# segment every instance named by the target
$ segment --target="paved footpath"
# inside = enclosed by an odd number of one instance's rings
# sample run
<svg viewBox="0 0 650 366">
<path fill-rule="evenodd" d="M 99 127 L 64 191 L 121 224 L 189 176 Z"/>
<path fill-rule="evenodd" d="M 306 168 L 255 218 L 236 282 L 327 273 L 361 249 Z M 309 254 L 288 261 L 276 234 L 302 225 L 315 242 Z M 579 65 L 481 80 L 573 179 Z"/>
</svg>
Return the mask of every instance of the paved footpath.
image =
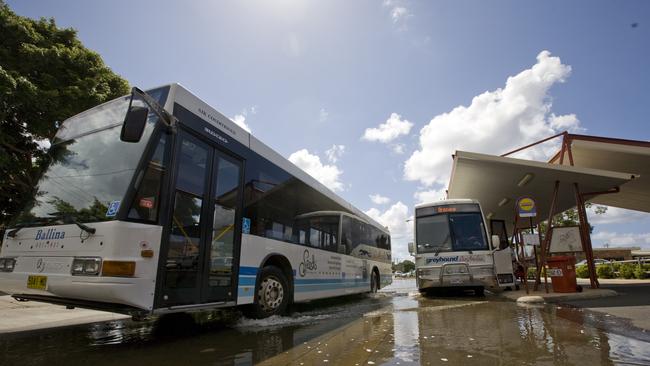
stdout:
<svg viewBox="0 0 650 366">
<path fill-rule="evenodd" d="M 17 332 L 82 324 L 118 320 L 130 317 L 121 314 L 83 309 L 79 308 L 72 309 L 68 309 L 64 306 L 55 305 L 39 302 L 30 301 L 26 302 L 20 302 L 7 295 L 2 295 L 0 298 L 0 334 L 5 333 Z"/>
<path fill-rule="evenodd" d="M 583 308 L 610 316 L 627 319 L 634 326 L 646 331 L 650 331 L 650 280 L 599 279 L 600 289 L 590 289 L 588 279 L 578 279 L 578 283 L 583 286 L 583 292 L 577 293 L 553 293 L 551 284 L 549 279 L 549 294 L 545 293 L 543 283 L 537 292 L 532 292 L 532 283 L 528 283 L 531 289 L 528 295 L 524 290 L 501 293 L 501 296 L 514 301 L 533 303 L 538 302 L 561 303 Z"/>
</svg>

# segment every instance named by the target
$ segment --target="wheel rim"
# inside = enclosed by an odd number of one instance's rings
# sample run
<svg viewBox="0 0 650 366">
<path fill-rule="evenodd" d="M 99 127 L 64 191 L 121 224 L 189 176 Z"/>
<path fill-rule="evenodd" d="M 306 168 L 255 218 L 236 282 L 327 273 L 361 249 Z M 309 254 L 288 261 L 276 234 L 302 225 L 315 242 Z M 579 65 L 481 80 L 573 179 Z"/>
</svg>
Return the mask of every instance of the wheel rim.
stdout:
<svg viewBox="0 0 650 366">
<path fill-rule="evenodd" d="M 264 279 L 260 285 L 258 292 L 258 299 L 260 306 L 265 312 L 269 313 L 274 311 L 278 309 L 281 305 L 283 301 L 284 297 L 284 289 L 282 284 L 277 278 L 270 276 Z"/>
</svg>

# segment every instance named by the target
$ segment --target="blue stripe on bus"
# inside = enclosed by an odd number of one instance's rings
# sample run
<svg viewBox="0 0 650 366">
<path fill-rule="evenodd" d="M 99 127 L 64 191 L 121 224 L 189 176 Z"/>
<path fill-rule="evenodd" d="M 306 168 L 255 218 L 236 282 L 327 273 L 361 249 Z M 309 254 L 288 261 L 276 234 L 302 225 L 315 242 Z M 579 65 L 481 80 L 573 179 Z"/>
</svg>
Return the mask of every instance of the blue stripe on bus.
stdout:
<svg viewBox="0 0 650 366">
<path fill-rule="evenodd" d="M 252 267 L 242 266 L 241 268 L 240 266 L 239 273 L 241 275 L 257 275 L 258 269 L 257 267 Z"/>
<path fill-rule="evenodd" d="M 345 278 L 343 275 L 343 278 L 308 278 L 310 279 L 298 278 L 295 279 L 295 292 L 312 292 L 328 290 L 365 287 L 369 284 L 369 279 Z M 249 287 L 254 287 L 259 269 L 260 268 L 241 266 L 240 270 L 238 292 L 238 297 L 244 297 L 253 296 L 253 294 L 248 291 L 244 291 L 244 288 Z M 297 271 L 293 270 L 294 275 L 295 277 Z"/>
</svg>

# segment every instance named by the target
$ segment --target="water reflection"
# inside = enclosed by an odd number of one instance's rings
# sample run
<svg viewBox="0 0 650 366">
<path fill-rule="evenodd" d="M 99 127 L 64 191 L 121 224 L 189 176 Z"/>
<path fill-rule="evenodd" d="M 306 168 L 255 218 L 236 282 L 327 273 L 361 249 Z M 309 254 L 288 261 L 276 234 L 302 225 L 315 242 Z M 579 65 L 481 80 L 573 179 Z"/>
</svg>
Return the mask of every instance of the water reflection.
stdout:
<svg viewBox="0 0 650 366">
<path fill-rule="evenodd" d="M 549 307 L 521 307 L 509 302 L 477 300 L 473 298 L 452 298 L 434 299 L 417 296 L 394 297 L 389 308 L 369 313 L 362 319 L 310 343 L 303 344 L 264 362 L 263 365 L 297 364 L 362 365 L 367 364 L 402 365 L 457 364 L 498 365 L 513 364 L 605 365 L 623 363 L 650 364 L 650 343 L 566 319 L 556 312 L 570 312 L 578 310 Z"/>
<path fill-rule="evenodd" d="M 214 313 L 201 316 L 177 315 L 143 323 L 120 321 L 13 335 L 3 335 L 0 339 L 0 365 L 40 365 L 45 364 L 140 365 L 145 364 L 168 365 L 247 365 L 260 363 L 264 365 L 302 364 L 307 365 L 382 365 L 474 364 L 481 365 L 526 364 L 548 364 L 569 365 L 650 364 L 650 344 L 647 339 L 631 337 L 626 327 L 595 326 L 592 314 L 576 309 L 553 306 L 543 307 L 522 307 L 511 303 L 482 298 L 427 298 L 412 293 L 406 296 L 355 297 L 329 300 L 312 305 L 300 305 L 291 317 L 256 320 L 239 319 L 235 313 Z"/>
</svg>

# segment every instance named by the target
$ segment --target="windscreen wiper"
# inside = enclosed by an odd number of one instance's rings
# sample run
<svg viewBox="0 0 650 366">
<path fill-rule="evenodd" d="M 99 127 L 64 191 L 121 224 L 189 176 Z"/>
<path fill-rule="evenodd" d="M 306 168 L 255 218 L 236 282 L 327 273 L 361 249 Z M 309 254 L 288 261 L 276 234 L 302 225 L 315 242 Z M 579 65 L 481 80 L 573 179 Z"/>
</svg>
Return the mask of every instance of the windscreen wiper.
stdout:
<svg viewBox="0 0 650 366">
<path fill-rule="evenodd" d="M 18 225 L 13 229 L 9 231 L 8 230 L 7 236 L 11 238 L 15 238 L 17 234 L 21 229 L 25 227 L 25 225 Z"/>
<path fill-rule="evenodd" d="M 66 221 L 74 224 L 78 226 L 80 229 L 89 234 L 95 234 L 96 230 L 95 228 L 89 226 L 82 223 L 78 221 L 72 216 L 68 213 L 55 212 L 55 213 L 50 214 L 50 215 L 58 218 L 63 220 L 64 224 Z M 91 216 L 92 218 L 96 218 L 97 217 Z"/>
<path fill-rule="evenodd" d="M 35 224 L 39 224 L 43 222 L 43 220 L 39 220 L 41 221 L 32 221 L 21 224 L 16 225 L 14 228 L 7 232 L 7 236 L 11 238 L 15 238 L 18 232 L 23 228 L 31 226 Z"/>
<path fill-rule="evenodd" d="M 437 247 L 434 253 L 434 256 L 438 256 L 440 252 L 441 252 L 443 248 L 440 246 L 438 247 Z"/>
<path fill-rule="evenodd" d="M 77 221 L 76 219 L 72 218 L 71 217 L 71 222 L 78 226 L 80 229 L 90 234 L 95 234 L 96 230 L 96 228 L 90 227 L 84 224 Z"/>
</svg>

